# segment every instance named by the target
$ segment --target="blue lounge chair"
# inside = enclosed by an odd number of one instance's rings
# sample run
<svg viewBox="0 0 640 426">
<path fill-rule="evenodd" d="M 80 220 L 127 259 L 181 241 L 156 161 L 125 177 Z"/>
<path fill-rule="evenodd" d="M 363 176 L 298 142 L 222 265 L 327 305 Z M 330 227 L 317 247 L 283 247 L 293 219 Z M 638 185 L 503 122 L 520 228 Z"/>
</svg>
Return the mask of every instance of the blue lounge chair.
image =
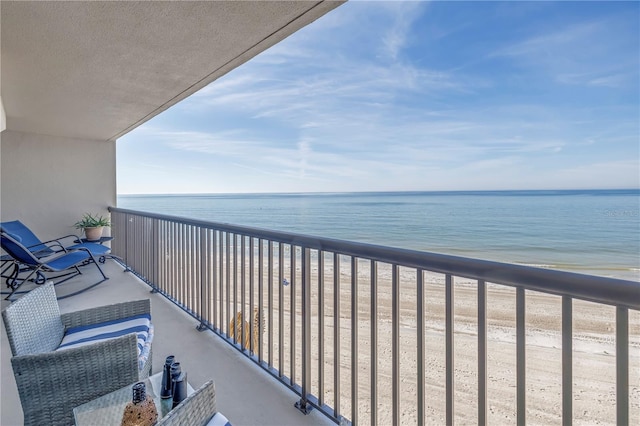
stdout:
<svg viewBox="0 0 640 426">
<path fill-rule="evenodd" d="M 21 272 L 27 273 L 26 277 L 22 279 L 14 279 L 12 285 L 10 285 L 11 290 L 5 299 L 10 300 L 11 296 L 16 292 L 21 285 L 35 275 L 49 272 L 58 273 L 65 273 L 52 278 L 66 277 L 62 280 L 54 284 L 59 284 L 82 273 L 78 267 L 89 263 L 95 264 L 103 278 L 103 279 L 92 285 L 80 291 L 64 296 L 69 297 L 92 288 L 108 279 L 100 267 L 94 256 L 89 249 L 82 247 L 66 251 L 43 258 L 39 258 L 19 241 L 3 230 L 0 234 L 0 244 L 3 250 L 17 263 L 21 265 Z"/>
<path fill-rule="evenodd" d="M 82 240 L 76 235 L 71 234 L 66 236 L 47 241 L 42 241 L 26 226 L 19 220 L 0 223 L 0 231 L 6 233 L 27 248 L 35 256 L 40 259 L 58 253 L 83 248 L 88 249 L 92 255 L 98 257 L 101 263 L 104 263 L 104 257 L 110 251 L 109 247 L 100 244 L 92 243 L 77 243 Z M 18 278 L 19 274 L 25 271 L 24 267 L 10 255 L 6 254 L 0 257 L 0 276 L 7 279 L 7 285 L 11 287 L 15 286 Z M 38 271 L 33 279 L 36 284 L 43 284 L 45 281 L 45 275 Z M 67 239 L 69 246 L 63 243 Z"/>
</svg>

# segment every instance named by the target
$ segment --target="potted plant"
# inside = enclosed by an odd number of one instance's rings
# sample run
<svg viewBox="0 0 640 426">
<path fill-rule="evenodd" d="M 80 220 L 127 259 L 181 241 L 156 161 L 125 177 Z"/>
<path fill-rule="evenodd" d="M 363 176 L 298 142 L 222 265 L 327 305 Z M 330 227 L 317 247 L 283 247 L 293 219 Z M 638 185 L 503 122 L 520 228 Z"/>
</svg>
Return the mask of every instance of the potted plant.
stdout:
<svg viewBox="0 0 640 426">
<path fill-rule="evenodd" d="M 74 226 L 77 229 L 81 229 L 83 230 L 88 241 L 98 241 L 102 238 L 103 227 L 111 225 L 109 219 L 103 216 L 96 214 L 85 213 L 81 220 L 75 223 Z"/>
</svg>

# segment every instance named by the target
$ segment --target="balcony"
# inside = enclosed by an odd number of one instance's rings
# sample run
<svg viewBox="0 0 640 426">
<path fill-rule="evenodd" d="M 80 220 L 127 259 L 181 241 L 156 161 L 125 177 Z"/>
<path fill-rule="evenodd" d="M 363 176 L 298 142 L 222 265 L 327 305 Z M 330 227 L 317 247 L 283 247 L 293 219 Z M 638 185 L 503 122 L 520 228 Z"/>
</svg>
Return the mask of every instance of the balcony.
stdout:
<svg viewBox="0 0 640 426">
<path fill-rule="evenodd" d="M 120 265 L 109 262 L 107 272 L 111 279 L 93 290 L 61 301 L 63 311 L 150 296 L 157 336 L 154 345 L 154 373 L 167 354 L 176 354 L 187 368 L 195 387 L 210 379 L 216 380 L 220 407 L 235 424 L 428 424 L 525 424 L 568 424 L 575 423 L 636 424 L 640 421 L 640 283 L 553 271 L 178 218 L 112 208 L 113 249 L 134 271 L 125 273 Z M 21 422 L 6 342 L 2 344 L 2 425 Z M 260 315 L 241 325 L 232 338 L 230 322 L 238 313 L 249 320 L 256 309 Z M 61 284 L 61 292 L 80 284 Z M 149 284 L 157 293 L 149 295 Z"/>
</svg>

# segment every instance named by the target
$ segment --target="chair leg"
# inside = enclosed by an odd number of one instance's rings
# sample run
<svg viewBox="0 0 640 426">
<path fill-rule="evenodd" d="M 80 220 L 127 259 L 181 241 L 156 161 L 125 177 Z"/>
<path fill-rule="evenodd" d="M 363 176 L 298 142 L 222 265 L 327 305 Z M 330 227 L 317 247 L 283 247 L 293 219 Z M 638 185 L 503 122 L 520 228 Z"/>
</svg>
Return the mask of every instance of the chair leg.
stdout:
<svg viewBox="0 0 640 426">
<path fill-rule="evenodd" d="M 5 274 L 11 267 L 16 265 L 16 262 L 12 260 L 6 260 L 1 262 L 3 267 L 5 263 L 8 263 L 8 266 L 1 271 L 0 274 L 1 277 L 7 277 Z M 11 276 L 13 273 L 10 275 Z"/>
<path fill-rule="evenodd" d="M 18 278 L 20 271 L 20 267 L 18 263 L 14 262 L 7 268 L 3 271 L 3 273 L 11 267 L 13 267 L 13 268 L 12 272 L 8 275 L 3 275 L 1 276 L 6 277 L 6 283 L 7 287 L 12 289 L 16 286 L 16 282 Z"/>
<path fill-rule="evenodd" d="M 24 279 L 17 280 L 17 275 L 19 272 L 19 268 L 17 269 L 16 278 L 14 278 L 11 286 L 12 290 L 5 298 L 5 300 L 10 300 L 11 296 L 13 296 L 21 285 L 26 281 L 27 281 L 42 268 L 39 266 L 31 271 Z"/>
<path fill-rule="evenodd" d="M 109 279 L 104 273 L 100 267 L 94 256 L 90 253 L 89 253 L 91 261 L 93 262 L 100 272 L 103 278 L 103 279 L 95 283 L 94 284 L 83 289 L 63 296 L 56 298 L 60 300 L 77 295 L 97 286 L 98 285 Z"/>
<path fill-rule="evenodd" d="M 96 260 L 94 256 L 90 253 L 91 258 L 93 262 L 96 266 L 100 272 L 104 279 L 105 280 L 109 279 L 108 278 L 104 273 L 98 262 Z"/>
</svg>

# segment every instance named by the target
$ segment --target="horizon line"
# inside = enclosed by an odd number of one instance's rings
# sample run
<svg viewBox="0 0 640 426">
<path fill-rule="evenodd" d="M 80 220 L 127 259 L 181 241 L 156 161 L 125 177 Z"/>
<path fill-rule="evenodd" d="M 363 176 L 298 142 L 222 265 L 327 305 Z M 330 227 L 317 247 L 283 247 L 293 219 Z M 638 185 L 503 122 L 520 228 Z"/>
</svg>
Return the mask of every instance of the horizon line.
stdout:
<svg viewBox="0 0 640 426">
<path fill-rule="evenodd" d="M 322 191 L 300 192 L 212 192 L 184 193 L 117 193 L 116 196 L 209 196 L 232 195 L 325 195 L 348 194 L 407 194 L 430 193 L 436 194 L 451 193 L 486 193 L 529 192 L 577 192 L 608 191 L 636 191 L 640 192 L 640 186 L 633 188 L 586 188 L 578 189 L 574 188 L 558 189 L 476 189 L 462 190 L 458 189 L 454 190 L 381 190 L 359 191 Z"/>
</svg>

